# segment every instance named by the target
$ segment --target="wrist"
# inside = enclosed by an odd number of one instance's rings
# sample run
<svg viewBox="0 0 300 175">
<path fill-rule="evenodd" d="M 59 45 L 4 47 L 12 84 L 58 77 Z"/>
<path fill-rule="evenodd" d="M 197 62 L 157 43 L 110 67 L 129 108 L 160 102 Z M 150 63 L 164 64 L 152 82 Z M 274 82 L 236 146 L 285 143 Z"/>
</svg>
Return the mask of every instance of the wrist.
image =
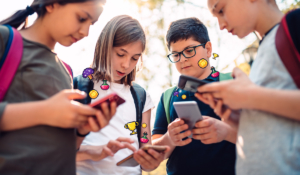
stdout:
<svg viewBox="0 0 300 175">
<path fill-rule="evenodd" d="M 227 124 L 226 123 L 227 130 L 227 134 L 224 140 L 225 140 L 234 144 L 236 143 L 237 131 L 229 125 Z"/>
<path fill-rule="evenodd" d="M 87 131 L 83 129 L 77 128 L 76 131 L 76 135 L 79 137 L 83 137 L 87 136 L 90 132 L 91 131 Z"/>
</svg>

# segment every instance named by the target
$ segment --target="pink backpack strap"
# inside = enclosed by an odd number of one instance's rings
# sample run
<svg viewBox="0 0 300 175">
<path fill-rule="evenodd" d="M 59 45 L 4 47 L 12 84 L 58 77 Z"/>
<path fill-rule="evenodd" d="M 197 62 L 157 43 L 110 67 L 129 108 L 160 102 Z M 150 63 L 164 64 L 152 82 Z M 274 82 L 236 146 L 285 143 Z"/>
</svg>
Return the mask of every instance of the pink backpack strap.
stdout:
<svg viewBox="0 0 300 175">
<path fill-rule="evenodd" d="M 280 25 L 277 31 L 275 39 L 275 43 L 277 51 L 283 63 L 293 79 L 294 82 L 297 86 L 299 90 L 300 88 L 300 55 L 295 46 L 289 31 L 286 19 L 286 15 L 285 15 L 282 20 Z"/>
<path fill-rule="evenodd" d="M 61 60 L 64 65 L 67 69 L 72 78 L 73 78 L 73 73 L 71 68 L 68 64 Z"/>
<path fill-rule="evenodd" d="M 12 81 L 20 63 L 22 58 L 23 50 L 23 42 L 21 34 L 15 29 L 9 26 L 10 32 L 12 31 L 13 33 L 13 39 L 5 61 L 1 69 L 0 70 L 0 83 L 1 81 L 0 88 L 0 101 L 2 101 Z"/>
</svg>

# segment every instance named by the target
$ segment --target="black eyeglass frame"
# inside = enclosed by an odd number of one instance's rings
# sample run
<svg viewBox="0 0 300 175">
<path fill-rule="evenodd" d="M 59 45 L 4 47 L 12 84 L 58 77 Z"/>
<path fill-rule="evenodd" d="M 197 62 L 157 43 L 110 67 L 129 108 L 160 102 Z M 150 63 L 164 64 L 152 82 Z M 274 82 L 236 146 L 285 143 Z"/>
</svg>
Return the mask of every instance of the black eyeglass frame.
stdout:
<svg viewBox="0 0 300 175">
<path fill-rule="evenodd" d="M 196 48 L 200 46 L 204 46 L 202 47 L 205 48 L 206 43 L 204 43 L 202 44 L 190 47 L 187 48 L 180 52 L 175 52 L 168 55 L 167 56 L 169 60 L 173 63 L 179 62 L 181 59 L 181 55 L 182 55 L 186 58 L 191 58 L 195 56 L 196 54 Z M 195 53 L 193 56 L 187 57 L 185 56 L 183 52 L 188 49 L 190 49 L 193 48 Z M 179 54 L 179 58 L 178 61 L 174 62 L 173 62 L 170 57 L 172 54 L 176 54 L 174 53 Z"/>
</svg>

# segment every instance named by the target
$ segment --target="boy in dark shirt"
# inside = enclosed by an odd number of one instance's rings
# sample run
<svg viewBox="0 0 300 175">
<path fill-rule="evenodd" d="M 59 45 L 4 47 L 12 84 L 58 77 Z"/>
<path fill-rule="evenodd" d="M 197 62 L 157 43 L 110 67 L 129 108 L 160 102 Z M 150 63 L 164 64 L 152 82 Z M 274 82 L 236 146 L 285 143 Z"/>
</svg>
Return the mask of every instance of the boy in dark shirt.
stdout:
<svg viewBox="0 0 300 175">
<path fill-rule="evenodd" d="M 168 145 L 171 149 L 165 158 L 169 158 L 167 164 L 167 174 L 215 174 L 230 175 L 235 174 L 234 168 L 235 164 L 235 145 L 228 142 L 234 142 L 236 133 L 230 126 L 220 120 L 220 119 L 209 106 L 198 100 L 193 93 L 175 88 L 174 93 L 171 97 L 170 102 L 169 111 L 165 110 L 163 99 L 163 94 L 157 108 L 156 118 L 152 135 L 153 145 Z M 209 60 L 212 51 L 212 47 L 207 30 L 203 23 L 196 18 L 187 18 L 172 22 L 167 33 L 167 43 L 168 47 L 171 52 L 168 56 L 169 60 L 176 65 L 177 70 L 182 74 L 212 82 L 219 81 L 219 77 L 214 68 L 210 67 Z M 196 123 L 195 127 L 192 131 L 188 130 L 188 126 L 183 120 L 178 118 L 177 114 L 172 104 L 179 101 L 196 101 L 204 119 Z M 170 125 L 166 116 L 166 112 L 170 113 Z M 193 138 L 183 139 L 191 134 L 193 132 Z M 215 144 L 210 143 L 220 142 Z"/>
</svg>

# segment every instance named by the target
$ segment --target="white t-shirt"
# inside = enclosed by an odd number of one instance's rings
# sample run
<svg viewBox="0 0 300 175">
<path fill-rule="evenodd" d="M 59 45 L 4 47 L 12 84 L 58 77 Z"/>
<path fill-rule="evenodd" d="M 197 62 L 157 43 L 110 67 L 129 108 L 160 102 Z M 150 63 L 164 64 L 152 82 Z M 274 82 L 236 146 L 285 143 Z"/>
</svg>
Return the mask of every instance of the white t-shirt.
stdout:
<svg viewBox="0 0 300 175">
<path fill-rule="evenodd" d="M 132 145 L 137 149 L 139 149 L 139 144 L 137 134 L 130 135 L 131 131 L 123 126 L 130 122 L 136 121 L 136 111 L 134 101 L 132 95 L 130 91 L 130 86 L 121 84 L 106 82 L 110 86 L 108 90 L 103 90 L 99 87 L 103 84 L 103 81 L 98 81 L 100 82 L 94 84 L 94 89 L 98 91 L 99 95 L 96 99 L 92 99 L 92 102 L 101 98 L 113 92 L 114 92 L 127 101 L 118 107 L 116 113 L 111 120 L 108 126 L 102 129 L 98 132 L 91 132 L 83 141 L 82 145 L 91 145 L 96 146 L 105 145 L 111 140 L 115 140 L 119 137 L 129 137 L 135 141 Z M 126 148 L 118 151 L 113 157 L 109 156 L 99 161 L 94 161 L 90 160 L 82 161 L 77 162 L 77 175 L 83 175 L 118 174 L 122 175 L 141 174 L 140 166 L 130 167 L 116 166 L 116 163 L 133 153 L 132 151 Z M 149 94 L 147 92 L 146 100 L 143 112 L 145 112 L 154 107 L 154 105 L 151 99 Z"/>
</svg>

